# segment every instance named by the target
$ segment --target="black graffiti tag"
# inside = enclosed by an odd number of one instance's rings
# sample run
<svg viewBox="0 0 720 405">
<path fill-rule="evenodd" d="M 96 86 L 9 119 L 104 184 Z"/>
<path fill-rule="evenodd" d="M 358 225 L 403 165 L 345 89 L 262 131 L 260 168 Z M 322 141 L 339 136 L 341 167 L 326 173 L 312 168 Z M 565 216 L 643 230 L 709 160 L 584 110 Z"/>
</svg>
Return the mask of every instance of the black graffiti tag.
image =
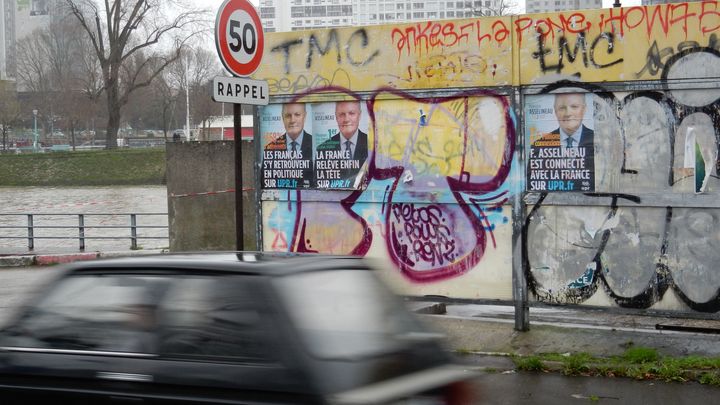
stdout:
<svg viewBox="0 0 720 405">
<path fill-rule="evenodd" d="M 606 68 L 623 62 L 623 58 L 619 58 L 602 63 L 596 59 L 596 51 L 602 42 L 607 43 L 605 50 L 608 55 L 613 53 L 614 49 L 615 35 L 611 32 L 605 32 L 597 36 L 588 47 L 587 40 L 584 32 L 577 33 L 577 38 L 574 45 L 571 50 L 570 44 L 566 36 L 560 36 L 558 40 L 557 51 L 558 56 L 555 64 L 550 64 L 549 55 L 555 53 L 553 49 L 546 47 L 545 36 L 539 34 L 537 37 L 538 50 L 532 53 L 532 58 L 538 59 L 542 73 L 552 72 L 561 73 L 566 66 L 565 57 L 570 63 L 574 63 L 577 58 L 581 57 L 585 68 L 592 67 L 598 69 Z"/>
<path fill-rule="evenodd" d="M 720 50 L 720 41 L 718 41 L 717 35 L 714 33 L 709 36 L 707 47 L 705 48 L 695 41 L 684 41 L 679 43 L 675 50 L 671 47 L 667 47 L 660 49 L 656 41 L 654 41 L 648 50 L 646 57 L 646 63 L 642 69 L 634 75 L 638 78 L 642 76 L 646 72 L 650 75 L 654 76 L 664 69 L 667 62 L 668 58 L 687 49 L 704 50 L 702 49 Z"/>
<path fill-rule="evenodd" d="M 341 46 L 341 40 L 337 29 L 332 29 L 326 32 L 324 44 L 318 33 L 313 33 L 307 38 L 307 42 L 302 38 L 290 40 L 282 43 L 272 48 L 270 52 L 283 52 L 284 60 L 285 73 L 288 74 L 292 71 L 291 61 L 292 51 L 295 49 L 303 49 L 297 47 L 307 43 L 307 50 L 305 64 L 305 69 L 310 69 L 316 59 L 315 53 L 317 53 L 322 57 L 334 53 L 336 62 L 338 65 L 343 63 L 341 48 L 345 48 L 345 58 L 348 63 L 354 66 L 362 66 L 366 65 L 376 58 L 380 52 L 378 48 L 368 54 L 364 53 L 370 45 L 368 35 L 364 27 L 353 32 L 346 41 L 344 46 Z M 361 47 L 359 51 L 357 44 Z"/>
</svg>

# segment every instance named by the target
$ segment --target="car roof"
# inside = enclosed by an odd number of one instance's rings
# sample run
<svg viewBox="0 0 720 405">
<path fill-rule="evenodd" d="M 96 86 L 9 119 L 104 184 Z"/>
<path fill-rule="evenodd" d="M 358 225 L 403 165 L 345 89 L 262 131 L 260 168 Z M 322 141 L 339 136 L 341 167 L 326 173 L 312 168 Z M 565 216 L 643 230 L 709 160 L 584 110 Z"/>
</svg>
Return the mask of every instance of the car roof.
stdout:
<svg viewBox="0 0 720 405">
<path fill-rule="evenodd" d="M 67 271 L 78 272 L 116 271 L 133 270 L 176 271 L 201 270 L 240 273 L 254 275 L 279 276 L 314 271 L 345 269 L 369 269 L 368 264 L 360 257 L 268 252 L 201 252 L 195 253 L 164 254 L 84 261 L 77 262 L 64 266 Z"/>
</svg>

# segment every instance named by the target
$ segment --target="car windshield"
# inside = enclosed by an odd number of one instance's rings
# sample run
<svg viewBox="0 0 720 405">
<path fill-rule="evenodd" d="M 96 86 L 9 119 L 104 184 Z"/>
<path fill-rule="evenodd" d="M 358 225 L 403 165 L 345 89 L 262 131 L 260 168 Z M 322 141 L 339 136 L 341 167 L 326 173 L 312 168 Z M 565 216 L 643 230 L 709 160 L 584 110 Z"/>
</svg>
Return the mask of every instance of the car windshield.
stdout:
<svg viewBox="0 0 720 405">
<path fill-rule="evenodd" d="M 312 355 L 325 359 L 353 359 L 379 355 L 395 351 L 407 345 L 407 336 L 423 329 L 417 320 L 404 308 L 400 302 L 376 277 L 371 271 L 347 270 L 302 273 L 274 279 L 293 321 L 299 330 L 305 343 Z"/>
</svg>

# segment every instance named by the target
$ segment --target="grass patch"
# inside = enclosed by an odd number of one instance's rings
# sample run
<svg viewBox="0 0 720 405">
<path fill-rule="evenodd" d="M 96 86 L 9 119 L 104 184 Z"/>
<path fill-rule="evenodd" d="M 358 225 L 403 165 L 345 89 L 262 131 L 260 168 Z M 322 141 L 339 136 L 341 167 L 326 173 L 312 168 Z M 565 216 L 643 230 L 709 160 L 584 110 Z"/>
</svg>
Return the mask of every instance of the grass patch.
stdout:
<svg viewBox="0 0 720 405">
<path fill-rule="evenodd" d="M 635 364 L 641 364 L 653 362 L 657 362 L 659 359 L 659 355 L 656 350 L 651 348 L 637 347 L 631 347 L 626 350 L 623 356 L 623 359 L 628 362 Z"/>
<path fill-rule="evenodd" d="M 560 354 L 554 353 L 539 354 L 527 357 L 513 356 L 516 368 L 521 371 L 557 371 L 567 375 L 601 376 L 606 377 L 623 377 L 641 380 L 661 380 L 669 382 L 678 382 L 695 381 L 706 385 L 720 386 L 720 358 L 708 358 L 693 356 L 674 358 L 660 356 L 656 349 L 630 346 L 622 355 L 607 358 L 595 357 L 587 353 Z"/>
<path fill-rule="evenodd" d="M 717 370 L 712 372 L 705 372 L 699 375 L 698 380 L 699 383 L 707 385 L 720 386 L 720 374 Z"/>
<path fill-rule="evenodd" d="M 94 150 L 80 151 L 14 154 L 4 154 L 0 155 L 0 186 L 97 186 L 120 185 L 160 185 L 165 183 L 165 172 L 166 168 L 164 148 L 145 148 L 139 149 Z"/>
<path fill-rule="evenodd" d="M 539 357 L 535 356 L 522 357 L 518 356 L 513 356 L 513 361 L 517 369 L 523 371 L 544 371 L 546 368 L 544 363 Z"/>
<path fill-rule="evenodd" d="M 456 355 L 457 354 L 463 356 L 471 355 L 473 353 L 471 350 L 463 348 L 459 348 L 455 350 Z"/>
<path fill-rule="evenodd" d="M 569 355 L 563 359 L 563 373 L 566 375 L 584 375 L 590 373 L 590 363 L 594 360 L 592 356 L 587 353 L 582 352 Z"/>
</svg>

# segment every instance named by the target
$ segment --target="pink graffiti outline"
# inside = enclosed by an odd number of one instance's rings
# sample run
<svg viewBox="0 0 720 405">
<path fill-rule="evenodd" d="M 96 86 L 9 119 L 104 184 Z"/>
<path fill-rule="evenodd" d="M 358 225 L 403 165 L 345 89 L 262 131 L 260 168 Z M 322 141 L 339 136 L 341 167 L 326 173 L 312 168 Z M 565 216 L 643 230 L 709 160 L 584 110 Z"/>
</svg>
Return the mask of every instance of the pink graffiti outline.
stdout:
<svg viewBox="0 0 720 405">
<path fill-rule="evenodd" d="M 386 216 L 385 227 L 385 234 L 391 237 L 385 237 L 386 246 L 393 262 L 407 278 L 416 282 L 430 282 L 454 277 L 465 273 L 478 264 L 484 255 L 487 241 L 486 231 L 480 220 L 460 194 L 465 193 L 482 195 L 497 190 L 504 182 L 510 173 L 516 138 L 515 128 L 510 112 L 509 103 L 504 95 L 485 89 L 462 90 L 450 96 L 424 97 L 417 97 L 404 91 L 389 87 L 381 87 L 372 92 L 369 99 L 365 102 L 374 134 L 378 134 L 375 116 L 375 104 L 381 94 L 389 94 L 405 100 L 432 105 L 462 99 L 465 105 L 463 119 L 463 154 L 459 178 L 446 176 L 447 183 L 454 198 L 470 222 L 476 236 L 475 247 L 459 261 L 431 270 L 418 271 L 399 259 L 395 249 L 397 241 L 389 220 L 390 210 L 390 202 L 397 188 L 400 177 L 404 170 L 403 166 L 398 166 L 381 169 L 377 168 L 375 160 L 378 143 L 377 135 L 373 137 L 374 146 L 368 159 L 369 163 L 368 176 L 364 179 L 360 189 L 352 191 L 348 196 L 340 200 L 341 205 L 350 218 L 360 223 L 363 229 L 363 237 L 349 254 L 363 256 L 369 251 L 373 238 L 372 231 L 365 219 L 353 211 L 352 207 L 361 195 L 371 179 L 382 180 L 395 179 L 383 202 L 383 210 Z M 506 139 L 505 148 L 499 169 L 492 178 L 481 182 L 471 182 L 469 173 L 464 170 L 468 138 L 468 97 L 491 97 L 501 102 L 505 116 Z M 338 93 L 362 102 L 361 96 L 350 90 L 339 86 L 328 86 L 307 90 L 297 94 L 290 101 L 298 102 L 305 97 L 325 93 Z M 309 249 L 305 243 L 305 220 L 299 233 L 293 242 L 292 251 L 303 252 L 316 252 Z M 295 232 L 297 233 L 302 212 L 301 190 L 297 190 L 297 206 Z M 480 216 L 488 224 L 487 217 L 480 208 Z M 488 227 L 494 246 L 495 240 L 492 230 Z M 477 201 L 473 205 L 478 206 Z"/>
</svg>

